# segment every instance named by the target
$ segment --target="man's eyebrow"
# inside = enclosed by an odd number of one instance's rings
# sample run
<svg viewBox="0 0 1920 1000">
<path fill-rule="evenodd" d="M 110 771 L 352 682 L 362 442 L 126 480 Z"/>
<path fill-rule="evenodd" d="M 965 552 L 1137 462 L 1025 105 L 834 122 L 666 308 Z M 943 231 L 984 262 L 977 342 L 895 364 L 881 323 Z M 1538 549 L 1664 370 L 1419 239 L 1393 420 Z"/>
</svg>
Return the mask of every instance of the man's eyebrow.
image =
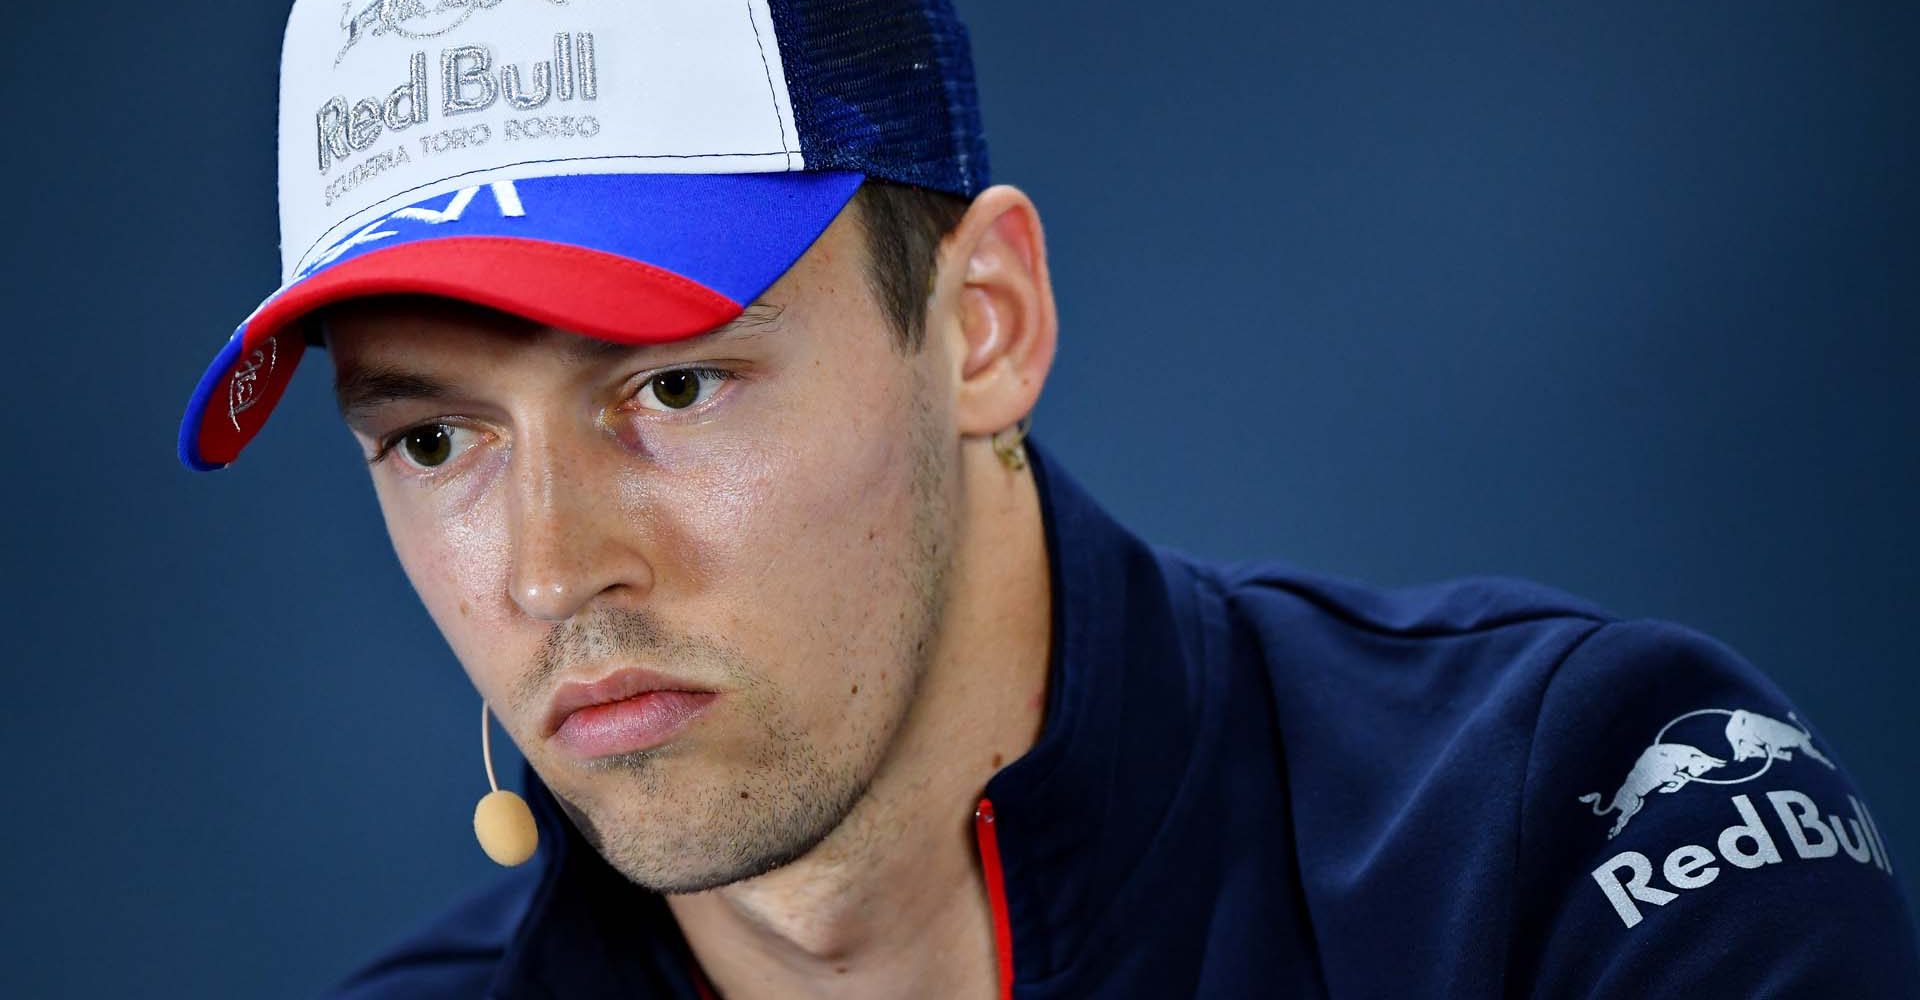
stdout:
<svg viewBox="0 0 1920 1000">
<path fill-rule="evenodd" d="M 341 373 L 335 385 L 336 403 L 343 418 L 350 424 L 374 409 L 387 403 L 445 398 L 453 394 L 451 386 L 431 376 L 386 365 L 370 365 L 351 368 Z M 735 319 L 702 335 L 701 339 L 737 341 L 755 338 L 777 327 L 783 307 L 765 303 L 756 303 L 749 306 Z M 568 365 L 581 366 L 613 359 L 636 349 L 636 345 L 578 336 L 565 352 Z"/>
<path fill-rule="evenodd" d="M 450 386 L 426 375 L 385 366 L 354 367 L 342 373 L 336 382 L 335 391 L 336 401 L 343 419 L 351 425 L 370 411 L 388 403 L 404 401 L 442 398 L 450 395 Z"/>
</svg>

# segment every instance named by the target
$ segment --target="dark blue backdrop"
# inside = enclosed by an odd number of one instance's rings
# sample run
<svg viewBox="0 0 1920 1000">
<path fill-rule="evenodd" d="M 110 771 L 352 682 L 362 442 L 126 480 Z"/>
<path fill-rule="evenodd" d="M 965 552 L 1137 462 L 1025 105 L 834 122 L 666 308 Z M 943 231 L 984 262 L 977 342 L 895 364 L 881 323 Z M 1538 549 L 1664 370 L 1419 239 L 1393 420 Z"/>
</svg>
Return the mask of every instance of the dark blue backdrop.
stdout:
<svg viewBox="0 0 1920 1000">
<path fill-rule="evenodd" d="M 997 175 L 1034 193 L 1047 217 L 1064 323 L 1062 356 L 1037 420 L 1043 436 L 1122 517 L 1151 537 L 1221 557 L 1271 557 L 1387 583 L 1482 571 L 1533 575 L 1623 611 L 1683 620 L 1724 638 L 1778 678 L 1857 776 L 1902 863 L 1920 858 L 1913 732 L 1920 364 L 1915 119 L 1920 29 L 1912 4 L 1612 3 L 1577 12 L 1498 7 L 960 0 L 972 24 Z M 10 764 L 0 996 L 308 995 L 492 870 L 467 833 L 482 778 L 475 744 L 475 697 L 391 558 L 374 501 L 318 371 L 304 372 L 261 444 L 228 473 L 191 477 L 173 462 L 174 421 L 202 364 L 276 278 L 273 106 L 283 3 L 11 5 L 6 16 L 3 299 L 16 387 L 4 397 L 12 440 L 4 593 L 10 643 L 0 758 Z"/>
</svg>

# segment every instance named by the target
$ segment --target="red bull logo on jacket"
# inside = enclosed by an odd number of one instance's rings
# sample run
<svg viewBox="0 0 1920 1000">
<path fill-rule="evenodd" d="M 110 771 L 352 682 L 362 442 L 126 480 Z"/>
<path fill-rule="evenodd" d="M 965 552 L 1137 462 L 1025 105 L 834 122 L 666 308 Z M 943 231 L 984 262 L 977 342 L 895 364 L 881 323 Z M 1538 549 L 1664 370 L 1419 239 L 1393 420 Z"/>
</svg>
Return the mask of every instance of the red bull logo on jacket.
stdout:
<svg viewBox="0 0 1920 1000">
<path fill-rule="evenodd" d="M 1855 796 L 1847 795 L 1851 815 L 1823 810 L 1810 795 L 1793 789 L 1767 791 L 1763 797 L 1777 823 L 1770 827 L 1751 795 L 1732 795 L 1728 800 L 1738 819 L 1706 844 L 1684 844 L 1666 853 L 1656 869 L 1655 858 L 1635 850 L 1619 852 L 1590 873 L 1627 929 L 1646 919 L 1640 904 L 1665 907 L 1683 892 L 1707 887 L 1722 874 L 1722 864 L 1746 870 L 1786 862 L 1774 832 L 1776 826 L 1797 860 L 1847 858 L 1892 873 L 1892 864 L 1869 811 Z M 1607 839 L 1618 836 L 1654 795 L 1670 795 L 1689 785 L 1737 785 L 1757 780 L 1777 763 L 1806 758 L 1831 771 L 1837 766 L 1814 745 L 1811 734 L 1791 712 L 1787 722 L 1743 709 L 1708 708 L 1686 713 L 1663 725 L 1603 807 L 1600 792 L 1578 796 L 1596 815 L 1614 815 Z M 1698 743 L 1711 743 L 1714 753 L 1702 748 Z"/>
<path fill-rule="evenodd" d="M 1590 873 L 1627 928 L 1636 927 L 1645 917 L 1639 903 L 1664 906 L 1679 898 L 1680 892 L 1703 888 L 1713 883 L 1721 874 L 1720 862 L 1741 869 L 1756 869 L 1786 861 L 1761 813 L 1748 795 L 1733 795 L 1729 801 L 1741 821 L 1721 830 L 1711 846 L 1687 843 L 1668 852 L 1656 873 L 1653 859 L 1638 851 L 1622 851 Z M 1829 812 L 1822 820 L 1820 806 L 1806 794 L 1793 790 L 1775 790 L 1764 794 L 1794 855 L 1801 860 L 1834 859 L 1843 854 L 1856 863 L 1876 865 L 1890 876 L 1893 866 L 1868 810 L 1855 796 L 1848 796 L 1852 817 Z"/>
</svg>

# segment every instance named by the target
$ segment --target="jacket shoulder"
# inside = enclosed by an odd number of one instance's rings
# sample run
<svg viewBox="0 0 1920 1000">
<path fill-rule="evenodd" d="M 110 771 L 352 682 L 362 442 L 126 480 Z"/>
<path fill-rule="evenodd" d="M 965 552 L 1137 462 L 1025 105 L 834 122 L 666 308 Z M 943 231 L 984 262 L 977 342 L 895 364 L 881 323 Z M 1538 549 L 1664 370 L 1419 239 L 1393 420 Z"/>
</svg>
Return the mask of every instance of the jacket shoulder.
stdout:
<svg viewBox="0 0 1920 1000">
<path fill-rule="evenodd" d="M 520 870 L 502 876 L 488 886 L 464 898 L 349 975 L 326 995 L 337 1000 L 385 1000 L 389 998 L 471 998 L 484 996 L 512 942 L 538 884 L 537 871 Z"/>
<path fill-rule="evenodd" d="M 1532 983 L 1541 995 L 1865 996 L 1913 996 L 1920 985 L 1913 921 L 1870 806 L 1827 737 L 1765 675 L 1727 644 L 1671 622 L 1638 621 L 1614 624 L 1589 635 L 1555 673 L 1541 705 L 1526 774 L 1513 905 L 1513 979 Z"/>
<path fill-rule="evenodd" d="M 1402 587 L 1378 587 L 1331 575 L 1311 573 L 1279 562 L 1259 562 L 1212 567 L 1208 572 L 1234 601 L 1247 609 L 1278 615 L 1314 615 L 1343 627 L 1384 635 L 1441 637 L 1474 633 L 1528 622 L 1573 620 L 1595 623 L 1615 620 L 1615 616 L 1591 601 L 1527 579 L 1490 575 L 1472 576 Z"/>
<path fill-rule="evenodd" d="M 1372 738 L 1341 750 L 1395 769 L 1425 759 L 1463 727 L 1494 712 L 1515 728 L 1529 729 L 1543 689 L 1565 656 L 1591 633 L 1619 620 L 1595 603 L 1542 584 L 1511 577 L 1475 576 L 1405 587 L 1379 587 L 1272 563 L 1196 568 L 1194 572 L 1212 581 L 1224 606 L 1240 662 L 1264 674 L 1282 725 L 1308 741 L 1323 733 L 1344 744 L 1353 732 L 1370 732 Z"/>
<path fill-rule="evenodd" d="M 1442 957 L 1421 971 L 1433 993 L 1571 995 L 1758 995 L 1783 986 L 1792 995 L 1910 996 L 1917 985 L 1914 925 L 1868 805 L 1832 747 L 1765 674 L 1719 639 L 1658 619 L 1621 620 L 1587 601 L 1525 580 L 1479 577 L 1409 588 L 1375 588 L 1271 565 L 1205 569 L 1228 609 L 1238 668 L 1257 670 L 1268 684 L 1307 909 L 1318 931 L 1329 984 L 1364 995 L 1404 994 L 1409 985 L 1352 942 L 1392 938 L 1411 951 Z"/>
</svg>

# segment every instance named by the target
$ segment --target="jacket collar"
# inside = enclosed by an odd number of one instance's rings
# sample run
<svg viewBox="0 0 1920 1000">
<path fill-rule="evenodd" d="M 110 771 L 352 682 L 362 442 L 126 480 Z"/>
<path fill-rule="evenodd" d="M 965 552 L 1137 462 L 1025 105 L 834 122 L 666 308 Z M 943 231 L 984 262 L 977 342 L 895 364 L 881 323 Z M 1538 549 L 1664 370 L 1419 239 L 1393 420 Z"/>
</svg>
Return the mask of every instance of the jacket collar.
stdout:
<svg viewBox="0 0 1920 1000">
<path fill-rule="evenodd" d="M 1017 982 L 1038 983 L 1069 969 L 1145 857 L 1181 783 L 1194 733 L 1197 695 L 1184 664 L 1195 662 L 1192 586 L 1170 586 L 1169 574 L 1185 575 L 1182 564 L 1167 562 L 1115 521 L 1034 442 L 1027 445 L 1039 492 L 1049 559 L 1052 617 L 1048 702 L 1042 735 L 1030 751 L 998 772 L 983 791 L 995 809 Z M 497 980 L 506 996 L 544 996 L 643 987 L 694 998 L 696 967 L 662 897 L 627 882 L 586 843 L 530 767 L 523 765 L 523 780 L 540 829 L 546 868 Z"/>
<path fill-rule="evenodd" d="M 1185 665 L 1196 661 L 1195 650 L 1182 647 L 1199 633 L 1183 626 L 1194 619 L 1193 587 L 1168 578 L 1187 573 L 1182 564 L 1163 562 L 1152 549 L 1115 521 L 1047 453 L 1032 449 L 1047 533 L 1053 600 L 1051 671 L 1045 726 L 1037 745 L 990 780 L 985 795 L 993 802 L 1013 935 L 1016 982 L 1035 985 L 1065 971 L 1088 948 L 1091 936 L 1141 866 L 1182 782 L 1196 726 L 1197 694 Z"/>
</svg>

